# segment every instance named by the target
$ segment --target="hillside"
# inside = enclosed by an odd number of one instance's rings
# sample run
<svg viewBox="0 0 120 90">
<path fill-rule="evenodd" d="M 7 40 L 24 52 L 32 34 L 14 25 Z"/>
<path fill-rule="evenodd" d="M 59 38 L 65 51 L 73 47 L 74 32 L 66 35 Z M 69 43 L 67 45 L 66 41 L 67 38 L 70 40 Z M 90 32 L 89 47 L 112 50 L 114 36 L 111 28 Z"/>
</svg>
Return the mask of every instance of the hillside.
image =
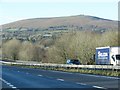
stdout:
<svg viewBox="0 0 120 90">
<path fill-rule="evenodd" d="M 117 25 L 118 27 L 117 21 L 114 21 L 101 18 L 97 17 L 89 16 L 77 15 L 79 16 L 60 17 L 50 18 L 36 18 L 23 20 L 3 25 L 3 29 L 1 33 L 2 38 L 2 43 L 3 59 L 7 58 L 12 60 L 16 60 L 35 61 L 45 63 L 57 63 L 64 64 L 68 58 L 79 59 L 82 64 L 94 64 L 94 57 L 95 49 L 96 47 L 115 46 L 119 46 L 118 43 L 119 37 L 118 39 Z M 108 32 L 106 31 L 111 30 Z"/>
<path fill-rule="evenodd" d="M 35 18 L 23 20 L 18 21 L 2 25 L 3 31 L 4 29 L 13 28 L 27 28 L 31 29 L 29 28 L 40 29 L 53 30 L 57 29 L 60 30 L 58 29 L 62 30 L 60 29 L 64 30 L 69 29 L 73 28 L 71 29 L 86 30 L 98 31 L 105 30 L 112 30 L 117 29 L 117 21 L 110 20 L 97 17 L 84 15 L 78 15 L 76 16 L 61 17 L 49 18 Z"/>
</svg>

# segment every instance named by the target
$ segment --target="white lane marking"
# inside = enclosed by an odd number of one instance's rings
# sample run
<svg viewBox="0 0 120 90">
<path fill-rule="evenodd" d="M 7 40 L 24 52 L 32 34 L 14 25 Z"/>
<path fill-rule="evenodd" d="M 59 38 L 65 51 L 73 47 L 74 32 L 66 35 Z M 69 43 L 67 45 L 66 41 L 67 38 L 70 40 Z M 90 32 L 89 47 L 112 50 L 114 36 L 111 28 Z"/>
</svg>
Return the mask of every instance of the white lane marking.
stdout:
<svg viewBox="0 0 120 90">
<path fill-rule="evenodd" d="M 64 79 L 58 79 L 56 80 L 63 81 L 64 81 Z"/>
<path fill-rule="evenodd" d="M 12 88 L 17 88 L 13 86 Z"/>
<path fill-rule="evenodd" d="M 77 82 L 77 84 L 83 85 L 87 85 L 88 84 L 82 83 Z"/>
<path fill-rule="evenodd" d="M 11 83 L 6 83 L 7 85 L 11 85 Z"/>
<path fill-rule="evenodd" d="M 28 72 L 25 74 L 30 74 Z"/>
<path fill-rule="evenodd" d="M 92 86 L 95 88 L 106 89 L 106 88 L 98 86 Z"/>
<path fill-rule="evenodd" d="M 44 75 L 37 75 L 41 77 Z"/>
<path fill-rule="evenodd" d="M 106 88 L 98 86 L 93 86 L 91 87 L 102 89 L 106 89 Z M 82 85 L 86 85 L 88 84 L 76 82 L 78 84 Z"/>
<path fill-rule="evenodd" d="M 9 86 L 14 89 L 18 88 L 17 87 L 16 87 L 10 83 L 9 83 L 5 80 L 1 78 L 0 79 L 2 81 Z M 18 90 L 20 89 L 16 89 Z"/>
<path fill-rule="evenodd" d="M 8 85 L 11 87 L 13 87 L 13 85 Z"/>
</svg>

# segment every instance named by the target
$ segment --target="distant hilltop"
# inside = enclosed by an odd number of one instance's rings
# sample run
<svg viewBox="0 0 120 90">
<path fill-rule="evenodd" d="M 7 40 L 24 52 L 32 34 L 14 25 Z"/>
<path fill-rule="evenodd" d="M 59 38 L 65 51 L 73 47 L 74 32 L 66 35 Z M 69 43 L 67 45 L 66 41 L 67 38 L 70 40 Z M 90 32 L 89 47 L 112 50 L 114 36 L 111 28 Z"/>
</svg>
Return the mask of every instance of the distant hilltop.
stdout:
<svg viewBox="0 0 120 90">
<path fill-rule="evenodd" d="M 41 29 L 52 30 L 68 30 L 72 28 L 72 29 L 81 30 L 85 30 L 98 31 L 113 30 L 117 30 L 118 28 L 118 22 L 113 20 L 105 19 L 93 16 L 83 15 L 78 15 L 74 16 L 70 16 L 62 17 L 46 18 L 36 18 L 21 20 L 14 22 L 2 25 L 3 30 L 6 29 L 13 29 L 17 28 L 19 31 L 21 28 L 25 28 L 30 29 L 30 28 L 34 29 L 38 29 L 43 30 Z"/>
</svg>

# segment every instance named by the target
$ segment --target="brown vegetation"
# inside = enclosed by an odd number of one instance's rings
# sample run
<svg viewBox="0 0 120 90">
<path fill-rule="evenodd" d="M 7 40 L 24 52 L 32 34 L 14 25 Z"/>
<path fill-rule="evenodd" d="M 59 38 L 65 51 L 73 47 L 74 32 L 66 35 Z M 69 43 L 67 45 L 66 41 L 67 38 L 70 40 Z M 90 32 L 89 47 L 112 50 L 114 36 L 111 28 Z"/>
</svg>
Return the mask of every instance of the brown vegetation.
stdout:
<svg viewBox="0 0 120 90">
<path fill-rule="evenodd" d="M 67 58 L 73 58 L 80 59 L 81 63 L 84 64 L 94 64 L 94 62 L 92 59 L 92 57 L 95 53 L 95 48 L 98 47 L 103 46 L 101 47 L 107 46 L 120 46 L 120 45 L 118 45 L 118 32 L 116 31 L 109 31 L 102 34 L 98 34 L 94 32 L 82 31 L 80 32 L 74 32 L 64 33 L 60 38 L 56 39 L 55 40 L 53 44 L 53 40 L 49 40 L 42 43 L 32 43 L 28 41 L 22 42 L 21 42 L 18 40 L 11 40 L 4 43 L 3 44 L 3 58 L 7 58 L 17 60 L 15 59 L 24 60 L 37 61 L 41 62 L 50 63 L 65 63 Z M 47 44 L 47 48 L 46 46 Z"/>
<path fill-rule="evenodd" d="M 80 29 L 87 30 L 102 30 L 100 29 L 112 30 L 117 29 L 118 26 L 117 21 L 114 21 L 101 18 L 92 16 L 82 15 L 77 15 L 75 16 L 62 17 L 46 18 L 37 18 L 22 20 L 11 23 L 10 23 L 3 25 L 2 26 L 3 29 L 8 28 L 17 28 L 18 30 L 18 27 L 20 31 L 21 28 L 34 29 L 32 28 L 36 29 L 40 29 L 42 30 L 46 28 L 48 29 L 52 29 L 48 27 L 54 27 L 55 30 L 59 25 L 59 29 L 62 25 L 63 27 L 61 27 L 67 29 L 64 26 L 65 26 L 69 29 L 77 29 L 82 30 Z"/>
</svg>

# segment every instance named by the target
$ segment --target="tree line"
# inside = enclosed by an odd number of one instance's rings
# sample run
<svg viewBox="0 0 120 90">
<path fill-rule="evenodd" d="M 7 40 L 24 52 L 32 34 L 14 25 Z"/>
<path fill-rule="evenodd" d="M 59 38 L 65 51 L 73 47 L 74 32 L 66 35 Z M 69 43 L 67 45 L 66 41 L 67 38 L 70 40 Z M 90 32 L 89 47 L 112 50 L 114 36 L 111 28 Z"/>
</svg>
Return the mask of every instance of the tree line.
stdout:
<svg viewBox="0 0 120 90">
<path fill-rule="evenodd" d="M 22 41 L 14 39 L 4 42 L 3 41 L 2 48 L 2 58 L 4 59 L 21 60 L 32 61 L 36 61 L 46 63 L 66 63 L 66 59 L 72 58 L 79 59 L 82 64 L 94 64 L 93 56 L 95 53 L 95 49 L 96 47 L 113 46 L 120 46 L 118 42 L 118 31 L 108 31 L 102 34 L 97 33 L 89 31 L 70 31 L 72 32 L 64 33 L 63 33 L 61 37 L 54 40 L 46 40 L 39 43 L 33 43 L 29 41 Z"/>
</svg>

